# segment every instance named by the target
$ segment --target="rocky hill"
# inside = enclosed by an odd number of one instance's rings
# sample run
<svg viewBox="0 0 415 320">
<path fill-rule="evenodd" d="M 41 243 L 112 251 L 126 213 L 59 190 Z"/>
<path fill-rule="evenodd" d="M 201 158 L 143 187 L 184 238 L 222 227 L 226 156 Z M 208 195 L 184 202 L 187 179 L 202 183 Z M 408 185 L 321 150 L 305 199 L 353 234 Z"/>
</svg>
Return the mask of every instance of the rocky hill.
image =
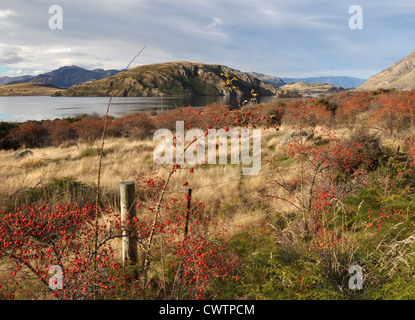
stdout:
<svg viewBox="0 0 415 320">
<path fill-rule="evenodd" d="M 66 90 L 60 92 L 59 95 L 68 96 L 108 96 L 114 93 L 114 96 L 123 96 L 127 97 L 138 96 L 173 96 L 184 95 L 213 96 L 228 95 L 229 91 L 223 83 L 226 79 L 222 74 L 227 73 L 231 78 L 236 77 L 237 79 L 233 83 L 243 93 L 248 94 L 253 90 L 261 95 L 273 95 L 278 92 L 278 88 L 245 73 L 222 65 L 210 65 L 201 63 L 181 62 L 170 62 L 166 63 L 153 64 L 136 67 L 126 71 L 117 74 L 111 77 L 78 85 L 73 86 Z"/>
<path fill-rule="evenodd" d="M 399 61 L 391 65 L 390 67 L 368 79 L 365 83 L 356 89 L 360 90 L 393 89 L 408 90 L 415 89 L 415 49 L 411 54 Z"/>
</svg>

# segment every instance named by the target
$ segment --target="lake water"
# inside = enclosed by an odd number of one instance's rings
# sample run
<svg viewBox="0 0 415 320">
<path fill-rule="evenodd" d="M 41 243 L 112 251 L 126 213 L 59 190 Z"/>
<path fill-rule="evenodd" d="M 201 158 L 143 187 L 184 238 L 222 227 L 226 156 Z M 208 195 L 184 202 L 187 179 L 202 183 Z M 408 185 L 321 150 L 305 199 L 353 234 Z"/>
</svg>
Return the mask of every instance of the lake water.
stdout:
<svg viewBox="0 0 415 320">
<path fill-rule="evenodd" d="M 14 121 L 21 122 L 31 120 L 44 120 L 77 116 L 81 114 L 91 114 L 96 113 L 103 116 L 106 112 L 109 101 L 109 97 L 69 97 L 27 96 L 19 97 L 14 96 L 12 97 L 0 97 L 0 121 Z M 216 102 L 222 106 L 225 102 L 224 97 L 167 97 L 162 98 L 156 97 L 117 97 L 112 99 L 109 114 L 115 117 L 119 117 L 130 114 L 185 106 L 190 105 L 195 107 L 207 105 Z"/>
<path fill-rule="evenodd" d="M 105 115 L 109 101 L 109 97 L 60 97 L 38 96 L 14 96 L 12 97 L 0 97 L 0 121 L 5 121 L 22 122 L 30 120 L 52 120 L 58 118 L 72 117 L 82 114 L 92 114 Z M 139 113 L 155 110 L 160 111 L 168 109 L 186 106 L 199 107 L 205 106 L 216 102 L 219 105 L 230 105 L 227 97 L 206 96 L 201 97 L 117 97 L 112 99 L 109 115 L 119 117 L 130 114 Z M 264 97 L 267 99 L 272 99 L 272 97 Z"/>
</svg>

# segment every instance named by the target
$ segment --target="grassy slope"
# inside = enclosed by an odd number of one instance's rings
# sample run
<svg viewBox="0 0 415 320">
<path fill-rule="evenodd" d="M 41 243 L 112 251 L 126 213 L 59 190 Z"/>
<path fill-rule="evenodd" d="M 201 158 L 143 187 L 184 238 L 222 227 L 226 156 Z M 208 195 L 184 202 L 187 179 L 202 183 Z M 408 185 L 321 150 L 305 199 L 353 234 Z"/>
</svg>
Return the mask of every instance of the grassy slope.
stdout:
<svg viewBox="0 0 415 320">
<path fill-rule="evenodd" d="M 12 84 L 4 86 L 0 86 L 0 96 L 50 96 L 60 90 L 60 88 L 48 84 L 34 83 L 23 83 L 19 84 Z"/>
</svg>

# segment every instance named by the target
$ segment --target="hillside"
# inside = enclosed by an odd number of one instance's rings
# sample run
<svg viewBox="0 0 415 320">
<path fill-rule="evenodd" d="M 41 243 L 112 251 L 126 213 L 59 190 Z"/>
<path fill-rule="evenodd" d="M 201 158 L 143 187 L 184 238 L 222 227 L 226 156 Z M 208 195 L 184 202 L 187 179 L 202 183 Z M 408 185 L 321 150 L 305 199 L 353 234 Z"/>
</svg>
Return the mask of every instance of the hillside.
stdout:
<svg viewBox="0 0 415 320">
<path fill-rule="evenodd" d="M 415 89 L 415 49 L 411 54 L 399 61 L 393 64 L 388 68 L 381 72 L 373 76 L 369 79 L 362 85 L 357 88 L 359 90 L 374 90 L 383 88 L 384 89 L 395 89 L 408 90 Z"/>
<path fill-rule="evenodd" d="M 11 84 L 3 86 L 0 86 L 0 96 L 50 96 L 62 89 L 51 84 L 35 83 L 20 83 L 18 84 Z"/>
<path fill-rule="evenodd" d="M 333 93 L 345 90 L 344 88 L 331 85 L 331 84 L 310 83 L 304 82 L 294 82 L 296 83 L 292 83 L 284 85 L 280 87 L 280 91 L 283 92 L 287 93 L 289 92 L 301 94 L 314 94 Z"/>
<path fill-rule="evenodd" d="M 113 91 L 115 96 L 171 96 L 188 95 L 213 96 L 228 95 L 229 91 L 223 83 L 227 79 L 221 74 L 228 73 L 231 78 L 235 77 L 238 79 L 232 83 L 239 88 L 239 90 L 248 95 L 253 90 L 261 95 L 273 95 L 277 93 L 278 88 L 270 84 L 264 82 L 243 72 L 220 65 L 211 65 L 199 63 L 183 62 L 171 62 L 167 63 L 163 63 L 140 66 L 120 73 L 114 76 L 100 80 L 73 86 L 67 90 L 58 93 L 64 96 L 109 96 Z"/>
</svg>

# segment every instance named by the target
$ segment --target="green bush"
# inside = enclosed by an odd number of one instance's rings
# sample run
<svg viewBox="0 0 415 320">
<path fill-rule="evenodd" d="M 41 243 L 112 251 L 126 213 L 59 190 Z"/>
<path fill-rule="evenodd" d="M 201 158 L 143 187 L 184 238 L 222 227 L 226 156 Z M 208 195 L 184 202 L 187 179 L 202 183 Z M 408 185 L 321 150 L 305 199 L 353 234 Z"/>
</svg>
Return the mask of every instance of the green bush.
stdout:
<svg viewBox="0 0 415 320">
<path fill-rule="evenodd" d="M 100 155 L 100 148 L 93 147 L 89 147 L 87 148 L 81 152 L 80 157 L 81 159 L 87 157 L 95 157 Z"/>
</svg>

